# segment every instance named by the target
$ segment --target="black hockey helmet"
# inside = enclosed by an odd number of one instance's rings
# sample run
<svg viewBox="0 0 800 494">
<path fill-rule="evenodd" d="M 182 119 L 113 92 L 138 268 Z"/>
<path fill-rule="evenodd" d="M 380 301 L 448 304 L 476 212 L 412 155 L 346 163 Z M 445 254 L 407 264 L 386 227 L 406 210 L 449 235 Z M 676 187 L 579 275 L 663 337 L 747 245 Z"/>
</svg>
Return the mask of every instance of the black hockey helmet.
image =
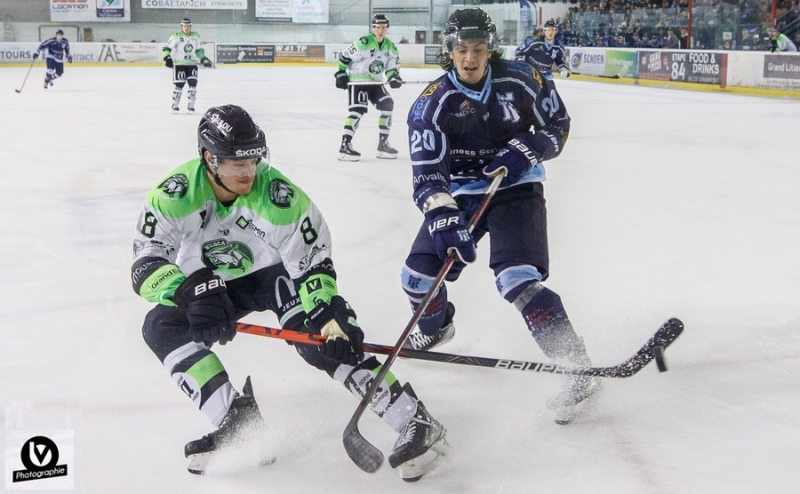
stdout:
<svg viewBox="0 0 800 494">
<path fill-rule="evenodd" d="M 552 27 L 557 28 L 557 25 L 553 19 L 550 19 L 545 22 L 543 27 L 545 28 Z"/>
<path fill-rule="evenodd" d="M 63 30 L 59 29 L 56 31 L 56 35 L 62 35 L 63 37 L 64 33 Z"/>
<path fill-rule="evenodd" d="M 208 163 L 214 172 L 217 168 L 220 159 L 227 159 L 238 160 L 254 158 L 261 158 L 269 162 L 269 151 L 264 133 L 244 109 L 234 104 L 210 108 L 203 116 L 198 127 L 198 152 L 204 160 L 204 151 L 209 151 L 212 156 L 212 162 Z"/>
<path fill-rule="evenodd" d="M 496 27 L 487 13 L 483 10 L 479 8 L 471 8 L 469 9 L 460 9 L 451 14 L 447 21 L 443 31 L 443 53 L 450 53 L 456 43 L 466 40 L 482 40 L 486 42 L 489 50 L 494 51 L 497 45 L 497 38 Z"/>
<path fill-rule="evenodd" d="M 191 20 L 188 18 L 183 18 L 181 22 L 181 25 L 190 25 L 191 27 L 192 23 Z"/>
<path fill-rule="evenodd" d="M 390 25 L 388 18 L 383 14 L 375 14 L 372 18 L 371 26 L 375 26 L 380 25 L 385 25 L 389 29 Z"/>
</svg>

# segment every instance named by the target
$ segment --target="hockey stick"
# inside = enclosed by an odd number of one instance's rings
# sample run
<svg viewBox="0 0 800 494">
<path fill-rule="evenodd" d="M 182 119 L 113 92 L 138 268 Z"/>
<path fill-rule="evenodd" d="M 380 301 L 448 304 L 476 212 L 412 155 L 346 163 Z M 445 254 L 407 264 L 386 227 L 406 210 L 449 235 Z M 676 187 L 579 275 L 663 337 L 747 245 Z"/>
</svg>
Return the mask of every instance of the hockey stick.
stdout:
<svg viewBox="0 0 800 494">
<path fill-rule="evenodd" d="M 391 352 L 390 352 L 377 375 L 370 384 L 345 429 L 343 433 L 343 444 L 350 458 L 363 470 L 369 473 L 375 472 L 382 464 L 384 457 L 383 453 L 363 437 L 358 428 L 358 421 L 372 400 L 410 333 L 419 320 L 432 299 L 438 291 L 440 285 L 455 262 L 457 255 L 451 252 L 428 291 L 424 296 Z M 506 173 L 501 171 L 492 181 L 482 201 L 468 223 L 467 228 L 470 233 L 484 213 Z"/>
<path fill-rule="evenodd" d="M 389 81 L 369 81 L 359 82 L 349 81 L 348 86 L 373 85 L 384 85 L 389 84 Z M 402 85 L 411 84 L 429 84 L 431 81 L 419 80 L 406 80 L 402 81 Z"/>
<path fill-rule="evenodd" d="M 610 378 L 626 378 L 635 374 L 643 368 L 655 357 L 656 347 L 660 347 L 662 352 L 682 333 L 684 326 L 680 320 L 672 318 L 663 324 L 647 342 L 631 357 L 618 365 L 607 367 L 568 367 L 556 364 L 460 355 L 400 348 L 397 356 L 404 358 L 491 368 L 506 370 L 525 371 L 554 374 L 596 376 Z M 237 332 L 273 338 L 302 344 L 321 345 L 326 341 L 326 337 L 288 329 L 281 329 L 243 323 L 238 323 Z M 364 342 L 364 350 L 370 353 L 388 355 L 395 351 L 395 347 Z"/>
<path fill-rule="evenodd" d="M 31 71 L 33 65 L 36 59 L 34 58 L 33 58 L 30 65 L 24 80 L 20 88 L 15 90 L 16 93 L 21 93 L 23 89 L 29 75 Z"/>
<path fill-rule="evenodd" d="M 621 77 L 618 75 L 609 75 L 611 76 L 605 75 L 589 74 L 574 72 L 571 73 L 574 75 L 584 76 L 591 77 L 607 78 L 612 79 L 618 79 Z"/>
</svg>

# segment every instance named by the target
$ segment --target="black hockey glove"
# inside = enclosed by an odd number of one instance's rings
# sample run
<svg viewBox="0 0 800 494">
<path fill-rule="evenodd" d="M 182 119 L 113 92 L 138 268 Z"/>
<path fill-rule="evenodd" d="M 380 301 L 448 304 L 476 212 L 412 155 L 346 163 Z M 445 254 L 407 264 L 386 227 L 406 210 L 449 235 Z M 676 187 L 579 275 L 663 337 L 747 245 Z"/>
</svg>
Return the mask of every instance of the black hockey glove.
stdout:
<svg viewBox="0 0 800 494">
<path fill-rule="evenodd" d="M 425 215 L 428 222 L 428 230 L 433 239 L 437 254 L 442 261 L 446 261 L 450 252 L 454 251 L 463 263 L 473 263 L 476 259 L 476 249 L 474 240 L 467 228 L 463 212 L 453 207 L 440 207 L 428 211 Z"/>
<path fill-rule="evenodd" d="M 349 77 L 346 71 L 340 70 L 335 73 L 336 87 L 340 89 L 347 89 L 350 81 Z"/>
<path fill-rule="evenodd" d="M 233 305 L 227 293 L 227 289 L 223 280 L 206 267 L 190 275 L 178 288 L 175 293 L 174 299 L 178 307 L 186 309 L 193 341 L 209 344 L 218 341 L 222 346 L 233 339 L 236 334 L 236 324 Z"/>
<path fill-rule="evenodd" d="M 68 55 L 67 58 L 67 60 L 69 63 L 73 63 L 73 59 L 72 55 Z"/>
<path fill-rule="evenodd" d="M 330 305 L 322 303 L 310 311 L 306 324 L 310 330 L 328 338 L 321 349 L 326 358 L 341 363 L 354 366 L 364 357 L 363 343 L 364 335 L 356 320 L 356 314 L 347 302 L 342 297 L 337 295 L 331 299 Z"/>
<path fill-rule="evenodd" d="M 212 64 L 211 60 L 206 57 L 202 57 L 200 61 L 203 66 L 208 68 L 212 67 L 213 64 Z"/>
<path fill-rule="evenodd" d="M 483 173 L 491 177 L 495 176 L 501 169 L 505 169 L 506 175 L 501 182 L 501 186 L 506 186 L 511 185 L 519 181 L 529 169 L 538 164 L 538 158 L 535 152 L 531 149 L 523 142 L 513 137 L 507 144 L 496 153 L 492 161 L 483 169 Z"/>
<path fill-rule="evenodd" d="M 37 51 L 38 52 L 34 52 L 32 59 L 35 60 L 39 57 L 39 52 Z"/>
<path fill-rule="evenodd" d="M 391 77 L 389 77 L 388 81 L 391 88 L 396 89 L 401 87 L 403 83 L 403 81 L 399 75 L 399 74 L 395 72 Z"/>
<path fill-rule="evenodd" d="M 166 67 L 171 68 L 174 66 L 172 57 L 168 55 L 163 58 Z"/>
</svg>

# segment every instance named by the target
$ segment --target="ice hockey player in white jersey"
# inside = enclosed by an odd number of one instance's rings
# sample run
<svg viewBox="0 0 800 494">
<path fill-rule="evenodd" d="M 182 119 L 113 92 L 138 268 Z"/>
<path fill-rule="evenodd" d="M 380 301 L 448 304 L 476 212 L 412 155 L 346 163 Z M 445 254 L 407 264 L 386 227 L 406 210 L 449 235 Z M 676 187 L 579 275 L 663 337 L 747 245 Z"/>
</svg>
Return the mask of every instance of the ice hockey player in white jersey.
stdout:
<svg viewBox="0 0 800 494">
<path fill-rule="evenodd" d="M 390 146 L 388 139 L 391 127 L 394 102 L 383 83 L 385 74 L 390 87 L 394 89 L 401 87 L 403 83 L 399 73 L 399 53 L 395 45 L 386 35 L 390 24 L 386 16 L 382 14 L 376 14 L 372 19 L 372 32 L 359 38 L 339 55 L 338 70 L 335 74 L 337 88 L 348 90 L 349 98 L 348 116 L 345 121 L 344 130 L 340 147 L 339 161 L 359 161 L 361 154 L 354 149 L 352 141 L 362 117 L 367 113 L 370 102 L 380 111 L 379 124 L 379 142 L 376 157 L 386 159 L 395 159 L 398 151 Z"/>
<path fill-rule="evenodd" d="M 143 338 L 179 386 L 217 429 L 184 447 L 191 473 L 203 473 L 206 463 L 218 452 L 263 429 L 263 421 L 248 377 L 241 393 L 234 388 L 221 361 L 212 350 L 213 343 L 226 344 L 236 336 L 236 321 L 252 312 L 272 311 L 283 328 L 307 331 L 328 337 L 323 346 L 295 345 L 296 352 L 311 365 L 323 371 L 360 398 L 380 370 L 381 363 L 363 350 L 364 335 L 353 309 L 338 292 L 333 262 L 331 233 L 319 209 L 303 191 L 270 164 L 266 135 L 243 108 L 232 105 L 210 108 L 201 119 L 198 129 L 198 156 L 169 173 L 149 193 L 137 223 L 131 281 L 136 293 L 157 305 L 145 316 Z M 421 478 L 447 450 L 446 429 L 432 417 L 412 389 L 389 372 L 371 404 L 372 410 L 400 435 L 387 461 L 408 482 Z"/>
<path fill-rule="evenodd" d="M 214 64 L 206 57 L 198 33 L 192 30 L 192 24 L 190 19 L 184 18 L 181 23 L 181 31 L 172 35 L 161 53 L 166 66 L 173 69 L 173 85 L 174 83 L 172 106 L 173 114 L 178 112 L 184 86 L 188 84 L 187 96 L 188 102 L 187 110 L 190 114 L 195 112 L 196 91 L 198 79 L 198 63 L 208 68 Z"/>
</svg>

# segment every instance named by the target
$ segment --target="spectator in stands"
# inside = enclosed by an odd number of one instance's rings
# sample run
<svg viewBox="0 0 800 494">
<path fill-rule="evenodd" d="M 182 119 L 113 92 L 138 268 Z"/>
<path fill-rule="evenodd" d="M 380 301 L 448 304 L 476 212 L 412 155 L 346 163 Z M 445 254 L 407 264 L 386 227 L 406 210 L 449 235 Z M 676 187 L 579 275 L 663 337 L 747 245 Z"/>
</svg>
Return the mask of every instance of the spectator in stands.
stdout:
<svg viewBox="0 0 800 494">
<path fill-rule="evenodd" d="M 680 49 L 688 49 L 689 47 L 689 42 L 688 29 L 686 28 L 681 28 L 680 30 L 679 41 L 679 45 Z"/>
<path fill-rule="evenodd" d="M 731 40 L 727 39 L 725 39 L 722 44 L 717 48 L 720 50 L 730 50 L 734 49 L 732 47 Z"/>
<path fill-rule="evenodd" d="M 633 36 L 631 46 L 633 48 L 644 48 L 647 44 L 641 39 L 637 33 L 634 33 Z"/>
<path fill-rule="evenodd" d="M 738 50 L 750 51 L 755 49 L 754 42 L 749 30 L 747 27 L 743 27 L 741 31 L 741 35 L 740 39 L 737 43 L 736 48 Z"/>
<path fill-rule="evenodd" d="M 405 37 L 401 37 L 399 44 L 409 44 L 409 40 Z"/>
<path fill-rule="evenodd" d="M 677 36 L 675 35 L 672 27 L 667 27 L 667 34 L 664 40 L 663 47 L 667 49 L 679 49 L 680 47 L 679 41 Z"/>
<path fill-rule="evenodd" d="M 705 49 L 712 49 L 712 44 L 711 39 L 712 39 L 710 30 L 706 26 L 705 22 L 702 20 L 698 21 L 693 33 L 694 43 L 694 48 Z"/>
</svg>

